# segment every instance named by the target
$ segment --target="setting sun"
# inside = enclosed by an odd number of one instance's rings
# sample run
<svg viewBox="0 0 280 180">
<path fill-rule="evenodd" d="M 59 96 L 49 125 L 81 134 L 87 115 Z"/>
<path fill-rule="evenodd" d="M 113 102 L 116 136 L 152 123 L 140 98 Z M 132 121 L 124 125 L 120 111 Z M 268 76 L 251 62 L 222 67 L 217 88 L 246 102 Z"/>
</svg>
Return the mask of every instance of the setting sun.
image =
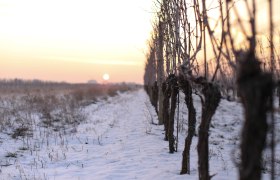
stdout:
<svg viewBox="0 0 280 180">
<path fill-rule="evenodd" d="M 110 78 L 109 74 L 105 73 L 103 76 L 103 80 L 108 81 Z"/>
</svg>

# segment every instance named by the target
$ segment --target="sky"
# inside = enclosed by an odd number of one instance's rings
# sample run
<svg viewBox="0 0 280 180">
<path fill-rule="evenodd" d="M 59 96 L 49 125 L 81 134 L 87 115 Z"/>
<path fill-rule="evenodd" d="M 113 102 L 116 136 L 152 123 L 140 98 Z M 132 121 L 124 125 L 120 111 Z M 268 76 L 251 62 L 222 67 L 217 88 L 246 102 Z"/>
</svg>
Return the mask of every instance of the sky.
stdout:
<svg viewBox="0 0 280 180">
<path fill-rule="evenodd" d="M 56 81 L 79 82 L 86 82 L 89 80 L 96 80 L 103 83 L 103 74 L 110 74 L 109 82 L 133 82 L 142 83 L 143 81 L 146 45 L 152 30 L 152 23 L 154 15 L 153 10 L 155 1 L 151 0 L 23 0 L 0 0 L 0 79 L 22 78 L 23 79 L 36 79 Z M 263 0 L 259 0 L 258 7 L 259 16 L 257 24 L 268 23 L 267 21 L 263 21 L 263 17 L 266 13 L 267 7 L 267 2 Z M 279 14 L 275 5 L 276 25 L 280 23 Z M 274 0 L 275 4 L 279 4 L 279 1 Z M 267 28 L 260 29 L 260 31 L 267 30 Z M 261 27 L 267 27 L 262 24 Z"/>
<path fill-rule="evenodd" d="M 133 82 L 142 83 L 145 59 L 145 51 L 147 39 L 149 39 L 152 28 L 152 14 L 153 1 L 148 0 L 48 0 L 0 0 L 0 79 L 18 78 L 27 79 L 36 79 L 56 81 L 79 82 L 86 82 L 92 79 L 102 82 L 102 78 L 105 73 L 109 73 L 111 82 Z"/>
</svg>

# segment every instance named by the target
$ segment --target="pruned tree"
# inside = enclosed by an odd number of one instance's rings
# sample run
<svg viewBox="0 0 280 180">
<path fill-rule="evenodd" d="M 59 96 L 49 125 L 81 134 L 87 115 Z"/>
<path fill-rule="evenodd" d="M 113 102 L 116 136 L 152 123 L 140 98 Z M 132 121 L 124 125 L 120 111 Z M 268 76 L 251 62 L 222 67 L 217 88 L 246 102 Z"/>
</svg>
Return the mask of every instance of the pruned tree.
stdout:
<svg viewBox="0 0 280 180">
<path fill-rule="evenodd" d="M 194 107 L 192 95 L 192 89 L 191 82 L 187 79 L 185 79 L 183 75 L 180 75 L 179 77 L 179 81 L 181 89 L 182 89 L 184 94 L 185 94 L 185 103 L 187 104 L 188 112 L 188 134 L 185 140 L 185 145 L 183 153 L 181 174 L 190 174 L 190 150 L 192 142 L 192 139 L 195 133 L 196 123 L 196 111 Z"/>
<path fill-rule="evenodd" d="M 245 0 L 246 10 L 249 15 L 249 29 L 245 31 L 244 25 L 235 6 L 231 4 L 235 10 L 234 12 L 238 20 L 239 18 L 238 25 L 242 29 L 245 41 L 249 47 L 244 50 L 235 47 L 235 40 L 232 36 L 231 31 L 231 22 L 228 15 L 227 20 L 228 31 L 227 35 L 237 62 L 238 63 L 236 67 L 237 71 L 237 85 L 240 98 L 244 108 L 245 116 L 245 120 L 241 135 L 241 162 L 239 166 L 239 174 L 241 180 L 254 179 L 261 179 L 261 173 L 263 165 L 262 162 L 263 151 L 266 146 L 266 139 L 268 132 L 267 112 L 271 112 L 272 116 L 272 125 L 273 123 L 273 85 L 274 87 L 273 78 L 274 65 L 273 52 L 271 56 L 271 67 L 270 72 L 263 72 L 260 61 L 257 57 L 257 36 L 256 17 L 257 11 L 256 4 L 256 0 L 249 1 Z M 274 162 L 272 161 L 272 179 L 274 179 Z M 228 11 L 231 2 L 226 2 Z M 270 21 L 270 34 L 273 28 Z M 272 158 L 273 160 L 273 148 L 272 146 Z M 269 17 L 271 22 L 272 17 Z M 274 135 L 272 132 L 272 138 Z"/>
<path fill-rule="evenodd" d="M 179 89 L 177 81 L 177 77 L 173 74 L 172 74 L 168 76 L 169 81 L 168 81 L 171 91 L 171 95 L 170 106 L 171 104 L 170 111 L 169 120 L 168 129 L 169 127 L 168 133 L 169 147 L 169 151 L 170 153 L 174 153 L 175 151 L 175 146 L 174 129 L 174 124 L 175 112 L 177 104 L 177 98 L 179 91 Z"/>
<path fill-rule="evenodd" d="M 238 90 L 240 94 L 241 100 L 245 110 L 245 122 L 242 130 L 241 151 L 241 163 L 239 168 L 240 174 L 240 180 L 256 179 L 261 179 L 262 159 L 262 151 L 264 150 L 266 143 L 266 137 L 268 129 L 268 125 L 266 116 L 267 110 L 271 111 L 271 106 L 272 92 L 273 87 L 272 78 L 271 74 L 262 72 L 259 61 L 254 58 L 253 52 L 242 52 L 238 59 L 239 63 L 239 69 L 237 82 L 238 86 Z"/>
<path fill-rule="evenodd" d="M 202 180 L 210 180 L 209 169 L 209 132 L 211 120 L 219 104 L 221 97 L 220 91 L 218 87 L 214 84 L 206 81 L 205 82 L 203 78 L 202 81 L 197 81 L 197 83 L 202 84 L 203 88 L 202 90 L 203 98 L 201 98 L 202 104 L 202 114 L 201 123 L 199 127 L 199 137 L 197 149 L 198 153 L 198 157 L 199 179 Z"/>
</svg>

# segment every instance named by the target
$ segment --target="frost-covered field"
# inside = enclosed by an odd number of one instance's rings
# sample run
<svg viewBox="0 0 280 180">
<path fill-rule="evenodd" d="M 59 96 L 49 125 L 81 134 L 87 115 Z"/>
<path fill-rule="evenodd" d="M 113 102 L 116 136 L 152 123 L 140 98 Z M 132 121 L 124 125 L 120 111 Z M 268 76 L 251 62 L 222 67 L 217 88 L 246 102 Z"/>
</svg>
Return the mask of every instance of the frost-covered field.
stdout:
<svg viewBox="0 0 280 180">
<path fill-rule="evenodd" d="M 80 108 L 77 116 L 84 120 L 56 129 L 41 124 L 42 119 L 38 114 L 30 112 L 26 118 L 33 119 L 29 129 L 24 136 L 20 134 L 13 138 L 15 132 L 11 132 L 7 129 L 0 131 L 0 179 L 89 179 L 198 179 L 197 156 L 196 146 L 198 137 L 194 137 L 191 152 L 191 175 L 179 175 L 181 166 L 181 155 L 183 150 L 186 131 L 186 120 L 187 114 L 186 107 L 183 103 L 183 95 L 181 101 L 179 119 L 180 128 L 178 153 L 168 154 L 168 142 L 164 141 L 163 126 L 154 125 L 157 121 L 155 112 L 149 101 L 145 91 L 141 90 L 123 93 L 106 99 L 99 99 L 96 103 Z M 212 122 L 210 133 L 210 174 L 215 175 L 212 179 L 238 179 L 238 171 L 234 162 L 238 163 L 239 150 L 238 152 L 239 135 L 242 123 L 242 108 L 239 103 L 222 100 Z M 198 121 L 200 121 L 201 109 L 199 98 L 194 95 Z M 276 170 L 279 180 L 280 164 L 280 149 L 278 144 Z M 279 145 L 279 118 L 277 114 L 277 136 Z M 268 171 L 265 167 L 264 178 L 269 180 Z M 264 160 L 269 165 L 269 157 Z"/>
</svg>

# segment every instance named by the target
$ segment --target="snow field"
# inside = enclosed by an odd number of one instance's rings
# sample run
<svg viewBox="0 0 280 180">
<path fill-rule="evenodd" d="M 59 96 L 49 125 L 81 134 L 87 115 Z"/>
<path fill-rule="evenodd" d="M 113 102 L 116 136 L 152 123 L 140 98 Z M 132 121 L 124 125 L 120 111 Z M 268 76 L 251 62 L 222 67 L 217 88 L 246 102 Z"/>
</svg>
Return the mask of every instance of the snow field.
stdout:
<svg viewBox="0 0 280 180">
<path fill-rule="evenodd" d="M 197 153 L 196 149 L 197 141 L 197 137 L 194 137 L 191 149 L 191 175 L 179 175 L 181 167 L 182 154 L 186 132 L 186 124 L 187 115 L 186 107 L 183 102 L 183 96 L 180 97 L 180 112 L 179 119 L 181 130 L 179 137 L 179 147 L 178 152 L 169 155 L 168 142 L 163 140 L 164 136 L 163 126 L 158 126 L 151 123 L 157 123 L 157 116 L 143 89 L 138 91 L 125 93 L 98 102 L 84 108 L 83 111 L 86 117 L 86 121 L 73 128 L 70 133 L 55 132 L 51 130 L 34 125 L 33 129 L 34 133 L 32 138 L 13 139 L 6 134 L 0 133 L 0 180 L 13 179 L 85 179 L 157 179 L 198 179 L 197 160 Z M 231 179 L 238 179 L 238 172 L 233 160 L 238 161 L 238 151 L 239 135 L 242 123 L 242 108 L 239 103 L 222 100 L 220 105 L 212 121 L 209 140 L 210 174 L 215 174 L 214 179 L 220 180 Z M 200 99 L 194 96 L 198 122 L 200 122 L 201 110 Z M 6 157 L 8 153 L 17 157 Z M 264 179 L 268 179 L 269 175 L 265 174 Z M 277 148 L 277 154 L 279 154 L 279 145 Z"/>
</svg>

